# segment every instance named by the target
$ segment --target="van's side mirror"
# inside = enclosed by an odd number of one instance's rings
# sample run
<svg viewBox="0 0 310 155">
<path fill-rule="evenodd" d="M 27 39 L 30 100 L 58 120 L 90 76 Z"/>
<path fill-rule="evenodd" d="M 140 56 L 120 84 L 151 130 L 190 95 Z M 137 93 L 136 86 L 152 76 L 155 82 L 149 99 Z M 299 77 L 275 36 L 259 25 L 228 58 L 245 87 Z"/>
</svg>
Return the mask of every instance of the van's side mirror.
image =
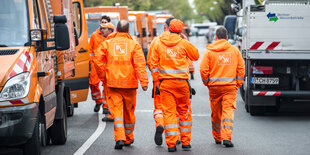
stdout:
<svg viewBox="0 0 310 155">
<path fill-rule="evenodd" d="M 69 33 L 67 25 L 65 24 L 67 21 L 66 16 L 62 15 L 55 15 L 53 18 L 53 20 L 55 24 L 54 28 L 55 32 L 55 49 L 58 50 L 66 50 L 70 48 L 69 35 Z"/>
</svg>

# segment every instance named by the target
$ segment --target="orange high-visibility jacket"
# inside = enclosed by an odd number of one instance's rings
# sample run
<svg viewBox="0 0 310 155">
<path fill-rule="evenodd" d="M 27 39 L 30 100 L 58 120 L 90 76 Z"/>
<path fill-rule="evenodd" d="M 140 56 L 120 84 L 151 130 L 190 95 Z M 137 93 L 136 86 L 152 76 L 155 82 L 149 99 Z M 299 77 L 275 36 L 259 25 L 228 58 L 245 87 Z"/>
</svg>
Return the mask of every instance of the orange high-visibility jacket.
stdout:
<svg viewBox="0 0 310 155">
<path fill-rule="evenodd" d="M 185 79 L 189 79 L 189 66 L 188 59 L 195 61 L 199 59 L 199 53 L 197 48 L 188 41 L 181 38 L 178 34 L 172 33 L 165 33 L 159 37 L 159 41 L 156 42 L 153 49 L 152 47 L 150 50 L 152 54 L 151 57 L 150 67 L 152 74 L 154 82 L 156 82 L 160 79 L 170 79 L 174 78 Z"/>
<path fill-rule="evenodd" d="M 144 55 L 141 46 L 135 41 L 131 37 L 128 33 L 116 33 L 115 38 L 107 40 L 101 44 L 97 51 L 98 55 L 98 61 L 103 64 L 106 60 L 106 65 L 105 69 L 106 73 L 107 85 L 108 87 L 119 88 L 138 88 L 138 78 L 142 87 L 148 85 L 148 77 L 147 72 L 145 66 L 146 65 Z"/>
<path fill-rule="evenodd" d="M 240 52 L 236 47 L 231 45 L 229 42 L 224 39 L 221 39 L 211 44 L 207 45 L 207 49 L 204 54 L 200 66 L 200 71 L 203 82 L 206 86 L 214 86 L 231 85 L 235 85 L 239 87 L 243 84 L 244 78 L 244 62 Z"/>
<path fill-rule="evenodd" d="M 102 33 L 99 28 L 94 32 L 93 33 L 90 38 L 89 45 L 89 50 L 90 60 L 93 60 L 94 59 L 96 55 L 95 52 L 99 46 L 105 39 L 102 34 Z"/>
</svg>

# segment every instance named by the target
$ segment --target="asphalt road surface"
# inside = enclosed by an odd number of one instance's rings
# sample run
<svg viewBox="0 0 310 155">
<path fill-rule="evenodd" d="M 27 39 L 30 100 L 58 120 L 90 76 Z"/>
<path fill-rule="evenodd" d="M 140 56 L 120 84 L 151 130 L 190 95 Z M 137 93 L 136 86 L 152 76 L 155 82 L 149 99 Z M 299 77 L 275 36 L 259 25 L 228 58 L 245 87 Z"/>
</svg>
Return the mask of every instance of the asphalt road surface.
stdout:
<svg viewBox="0 0 310 155">
<path fill-rule="evenodd" d="M 310 102 L 290 103 L 285 103 L 281 108 L 279 113 L 253 117 L 244 110 L 244 104 L 238 92 L 237 107 L 235 114 L 234 128 L 232 140 L 236 147 L 231 148 L 226 148 L 221 145 L 215 145 L 211 132 L 212 128 L 210 115 L 211 113 L 208 94 L 208 90 L 202 83 L 200 76 L 199 69 L 200 58 L 198 61 L 194 62 L 195 70 L 195 79 L 191 81 L 192 86 L 196 89 L 197 94 L 192 99 L 193 126 L 192 133 L 192 151 L 183 151 L 179 145 L 175 154 L 228 154 L 233 155 L 264 154 L 310 154 Z M 113 123 L 109 123 L 101 122 L 102 113 L 94 113 L 93 110 L 95 103 L 90 96 L 86 102 L 79 103 L 79 107 L 75 109 L 75 113 L 73 117 L 68 118 L 68 139 L 66 145 L 49 145 L 42 149 L 42 153 L 46 155 L 61 155 L 78 154 L 95 155 L 100 154 L 107 155 L 111 154 L 122 155 L 122 154 L 131 155 L 169 154 L 165 143 L 161 146 L 156 146 L 154 142 L 155 125 L 152 113 L 154 107 L 151 95 L 151 84 L 149 84 L 149 88 L 147 92 L 143 92 L 141 88 L 138 89 L 137 97 L 136 116 L 136 122 L 134 144 L 130 147 L 124 147 L 123 150 L 114 150 L 115 143 L 113 130 L 114 128 Z M 199 50 L 201 57 L 206 47 L 206 39 L 203 37 L 191 37 L 190 40 Z M 151 76 L 149 72 L 149 77 L 151 82 Z"/>
</svg>

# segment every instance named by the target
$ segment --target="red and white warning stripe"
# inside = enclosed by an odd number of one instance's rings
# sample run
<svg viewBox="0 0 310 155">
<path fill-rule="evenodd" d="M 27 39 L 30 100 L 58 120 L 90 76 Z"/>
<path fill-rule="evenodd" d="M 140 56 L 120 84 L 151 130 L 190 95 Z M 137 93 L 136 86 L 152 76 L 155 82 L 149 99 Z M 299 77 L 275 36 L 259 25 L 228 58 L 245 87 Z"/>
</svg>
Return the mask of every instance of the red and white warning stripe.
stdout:
<svg viewBox="0 0 310 155">
<path fill-rule="evenodd" d="M 10 78 L 20 73 L 27 71 L 29 71 L 33 59 L 33 55 L 27 51 L 25 50 L 24 50 L 20 57 L 17 61 L 14 67 L 13 68 L 13 69 L 9 75 Z"/>
<path fill-rule="evenodd" d="M 280 96 L 281 94 L 281 92 L 279 91 L 253 91 L 253 96 Z"/>
<path fill-rule="evenodd" d="M 250 48 L 250 50 L 275 50 L 280 48 L 280 42 L 252 42 Z"/>
<path fill-rule="evenodd" d="M 5 106 L 19 104 L 25 104 L 29 103 L 29 99 L 27 98 L 24 99 L 12 101 L 0 102 L 0 106 Z"/>
</svg>

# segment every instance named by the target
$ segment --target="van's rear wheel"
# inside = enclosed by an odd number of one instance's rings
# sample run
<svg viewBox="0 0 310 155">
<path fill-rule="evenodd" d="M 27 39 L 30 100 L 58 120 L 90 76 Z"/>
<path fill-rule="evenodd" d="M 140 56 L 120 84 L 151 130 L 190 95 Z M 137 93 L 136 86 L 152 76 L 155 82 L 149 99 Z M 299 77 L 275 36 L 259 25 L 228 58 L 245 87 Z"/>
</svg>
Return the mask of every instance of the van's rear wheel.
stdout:
<svg viewBox="0 0 310 155">
<path fill-rule="evenodd" d="M 56 119 L 55 118 L 54 123 L 49 130 L 50 137 L 53 144 L 60 145 L 62 145 L 66 143 L 67 137 L 67 119 L 66 102 L 65 100 L 62 96 L 63 106 L 63 110 L 64 114 L 62 119 Z"/>
<path fill-rule="evenodd" d="M 67 108 L 67 116 L 70 117 L 74 115 L 74 105 L 69 103 L 69 106 Z"/>
<path fill-rule="evenodd" d="M 35 124 L 34 130 L 32 136 L 26 143 L 25 145 L 24 143 L 23 150 L 23 154 L 28 155 L 28 154 L 31 155 L 40 155 L 41 153 L 41 142 L 40 131 L 38 118 Z"/>
</svg>

